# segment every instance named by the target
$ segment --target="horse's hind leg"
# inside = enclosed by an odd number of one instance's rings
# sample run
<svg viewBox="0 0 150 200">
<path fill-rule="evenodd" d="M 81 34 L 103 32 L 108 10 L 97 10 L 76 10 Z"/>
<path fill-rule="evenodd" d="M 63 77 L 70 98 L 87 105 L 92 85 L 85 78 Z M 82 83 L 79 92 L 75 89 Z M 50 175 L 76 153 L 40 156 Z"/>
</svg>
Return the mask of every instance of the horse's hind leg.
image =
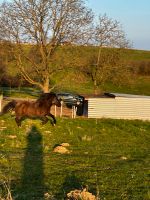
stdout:
<svg viewBox="0 0 150 200">
<path fill-rule="evenodd" d="M 46 124 L 48 122 L 48 118 L 45 116 L 41 118 L 42 122 L 42 125 Z"/>
<path fill-rule="evenodd" d="M 21 117 L 16 116 L 15 120 L 19 128 L 21 125 L 21 119 L 22 121 Z"/>
<path fill-rule="evenodd" d="M 54 114 L 53 116 L 50 112 L 49 115 L 53 120 L 52 125 L 55 126 L 56 122 L 56 120 L 54 116 Z"/>
</svg>

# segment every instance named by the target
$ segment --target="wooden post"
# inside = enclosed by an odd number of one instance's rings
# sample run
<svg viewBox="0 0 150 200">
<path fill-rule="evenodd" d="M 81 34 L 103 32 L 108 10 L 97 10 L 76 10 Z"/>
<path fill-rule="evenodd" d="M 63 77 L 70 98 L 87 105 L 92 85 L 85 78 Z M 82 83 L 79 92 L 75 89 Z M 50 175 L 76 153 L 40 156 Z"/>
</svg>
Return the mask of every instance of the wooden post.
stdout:
<svg viewBox="0 0 150 200">
<path fill-rule="evenodd" d="M 76 116 L 75 117 L 76 114 L 76 107 L 74 105 L 74 119 Z"/>
<path fill-rule="evenodd" d="M 56 118 L 57 115 L 57 109 L 55 104 L 54 109 L 54 114 Z"/>
<path fill-rule="evenodd" d="M 77 106 L 75 106 L 75 117 L 76 119 L 77 110 Z"/>
<path fill-rule="evenodd" d="M 60 117 L 62 117 L 62 113 L 63 101 L 61 101 L 60 113 Z"/>
<path fill-rule="evenodd" d="M 74 118 L 74 106 L 72 106 L 72 118 Z"/>
<path fill-rule="evenodd" d="M 2 105 L 3 95 L 1 93 L 0 98 L 0 113 L 2 110 Z"/>
<path fill-rule="evenodd" d="M 74 105 L 72 107 L 72 118 L 76 118 L 77 107 Z"/>
</svg>

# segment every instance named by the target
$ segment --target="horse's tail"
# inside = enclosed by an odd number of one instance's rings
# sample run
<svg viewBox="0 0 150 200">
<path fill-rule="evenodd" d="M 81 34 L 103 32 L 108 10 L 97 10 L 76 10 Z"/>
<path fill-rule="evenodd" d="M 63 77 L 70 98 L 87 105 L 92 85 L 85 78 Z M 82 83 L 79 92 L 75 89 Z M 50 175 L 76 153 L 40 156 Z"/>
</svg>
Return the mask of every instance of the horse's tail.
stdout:
<svg viewBox="0 0 150 200">
<path fill-rule="evenodd" d="M 14 109 L 16 105 L 16 101 L 14 100 L 6 104 L 3 108 L 1 113 L 0 114 L 1 115 L 5 114 L 11 110 L 13 110 Z"/>
</svg>

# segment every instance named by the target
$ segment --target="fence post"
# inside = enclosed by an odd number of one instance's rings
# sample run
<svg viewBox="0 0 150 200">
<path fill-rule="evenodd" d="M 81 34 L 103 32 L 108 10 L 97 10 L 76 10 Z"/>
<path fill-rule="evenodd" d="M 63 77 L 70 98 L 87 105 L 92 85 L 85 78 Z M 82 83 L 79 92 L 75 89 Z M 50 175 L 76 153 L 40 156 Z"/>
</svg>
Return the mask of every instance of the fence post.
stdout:
<svg viewBox="0 0 150 200">
<path fill-rule="evenodd" d="M 0 113 L 2 109 L 2 104 L 3 96 L 1 93 L 0 98 Z"/>
<path fill-rule="evenodd" d="M 55 104 L 54 108 L 55 116 L 56 118 L 57 113 L 57 109 Z"/>
<path fill-rule="evenodd" d="M 75 117 L 76 119 L 77 111 L 77 106 L 75 106 Z"/>
<path fill-rule="evenodd" d="M 62 117 L 62 113 L 63 101 L 61 101 L 60 113 L 60 117 Z"/>
<path fill-rule="evenodd" d="M 72 118 L 74 118 L 74 106 L 72 106 Z"/>
<path fill-rule="evenodd" d="M 72 118 L 76 118 L 77 106 L 73 105 L 72 108 Z"/>
</svg>

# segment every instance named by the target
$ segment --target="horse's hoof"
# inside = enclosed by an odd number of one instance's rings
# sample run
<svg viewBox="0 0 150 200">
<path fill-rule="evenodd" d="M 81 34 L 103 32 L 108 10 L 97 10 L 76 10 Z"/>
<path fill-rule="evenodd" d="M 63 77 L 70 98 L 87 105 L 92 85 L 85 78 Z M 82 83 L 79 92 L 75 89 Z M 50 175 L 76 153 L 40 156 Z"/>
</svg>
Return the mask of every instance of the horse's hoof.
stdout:
<svg viewBox="0 0 150 200">
<path fill-rule="evenodd" d="M 51 123 L 53 127 L 57 125 L 55 123 Z"/>
</svg>

